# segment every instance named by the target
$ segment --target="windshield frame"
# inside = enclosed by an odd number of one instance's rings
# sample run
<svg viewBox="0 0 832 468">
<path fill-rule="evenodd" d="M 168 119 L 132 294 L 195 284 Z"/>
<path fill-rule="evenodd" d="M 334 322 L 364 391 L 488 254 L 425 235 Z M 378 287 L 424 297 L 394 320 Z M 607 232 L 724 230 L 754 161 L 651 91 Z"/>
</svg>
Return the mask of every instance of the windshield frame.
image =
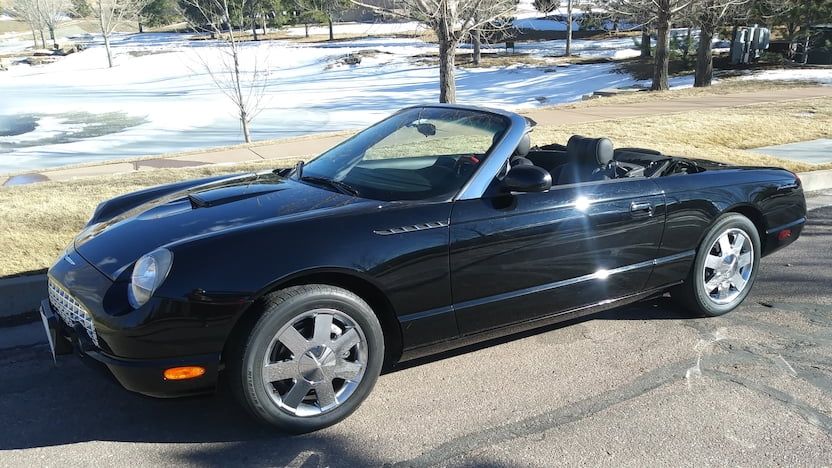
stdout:
<svg viewBox="0 0 832 468">
<path fill-rule="evenodd" d="M 503 128 L 494 134 L 494 141 L 484 154 L 482 162 L 476 166 L 472 174 L 457 188 L 450 193 L 422 198 L 395 200 L 389 201 L 448 201 L 459 199 L 466 190 L 484 185 L 480 182 L 475 184 L 475 179 L 486 177 L 490 180 L 498 173 L 516 147 L 520 139 L 525 132 L 526 122 L 525 118 L 510 112 L 473 106 L 440 104 L 423 105 L 406 107 L 371 125 L 310 160 L 300 171 L 296 170 L 290 171 L 287 175 L 300 182 L 298 175 L 307 175 L 303 169 L 308 166 L 340 149 L 355 143 L 357 138 L 367 138 L 369 133 L 393 119 L 404 113 L 431 109 L 454 110 L 485 114 L 491 117 L 497 117 L 502 119 Z M 383 132 L 379 135 L 371 138 L 371 144 L 365 145 L 368 149 L 386 138 L 392 132 Z M 377 200 L 376 198 L 359 193 L 358 197 Z M 491 176 L 483 175 L 483 170 L 486 165 Z M 516 137 L 518 124 L 520 124 L 520 135 Z M 511 149 L 506 153 L 505 148 L 511 145 Z M 320 171 L 313 174 L 319 177 Z M 499 169 L 492 171 L 492 166 Z"/>
</svg>

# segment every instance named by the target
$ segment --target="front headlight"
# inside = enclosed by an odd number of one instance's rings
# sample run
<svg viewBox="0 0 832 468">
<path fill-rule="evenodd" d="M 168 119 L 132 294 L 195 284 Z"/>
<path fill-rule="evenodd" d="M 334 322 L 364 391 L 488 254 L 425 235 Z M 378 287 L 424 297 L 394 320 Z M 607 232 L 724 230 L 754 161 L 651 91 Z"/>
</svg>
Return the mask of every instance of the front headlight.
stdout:
<svg viewBox="0 0 832 468">
<path fill-rule="evenodd" d="M 168 275 L 172 264 L 172 254 L 168 249 L 161 248 L 150 253 L 140 258 L 136 263 L 133 269 L 130 286 L 128 290 L 128 299 L 132 307 L 137 309 L 146 303 Z"/>
</svg>

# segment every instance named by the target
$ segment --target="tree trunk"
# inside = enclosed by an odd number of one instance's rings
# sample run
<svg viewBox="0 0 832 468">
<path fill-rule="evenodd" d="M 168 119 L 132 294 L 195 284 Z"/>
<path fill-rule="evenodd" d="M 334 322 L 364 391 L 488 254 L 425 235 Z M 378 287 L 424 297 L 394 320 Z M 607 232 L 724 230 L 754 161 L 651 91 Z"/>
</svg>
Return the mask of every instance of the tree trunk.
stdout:
<svg viewBox="0 0 832 468">
<path fill-rule="evenodd" d="M 654 65 L 654 71 L 651 90 L 660 91 L 669 89 L 668 77 L 669 71 L 669 57 L 670 25 L 671 21 L 669 13 L 669 6 L 667 0 L 662 0 L 658 3 L 662 5 L 659 9 L 657 23 L 657 40 L 656 55 Z"/>
<path fill-rule="evenodd" d="M 305 23 L 305 37 L 308 38 L 309 38 L 309 22 Z"/>
<path fill-rule="evenodd" d="M 455 53 L 456 45 L 454 41 L 446 37 L 439 37 L 439 44 L 440 66 L 440 103 L 455 103 Z"/>
<path fill-rule="evenodd" d="M 571 56 L 572 41 L 573 29 L 573 0 L 567 0 L 567 28 L 566 39 L 565 56 Z"/>
<path fill-rule="evenodd" d="M 31 28 L 32 33 L 33 37 L 33 47 L 37 48 L 38 45 L 36 32 L 34 28 Z"/>
<path fill-rule="evenodd" d="M 481 59 L 481 39 L 480 30 L 477 28 L 472 31 L 472 38 L 473 52 L 472 61 L 475 66 L 479 66 Z"/>
<path fill-rule="evenodd" d="M 334 40 L 333 23 L 332 18 L 330 17 L 328 17 L 329 35 L 329 39 L 330 41 Z"/>
<path fill-rule="evenodd" d="M 689 55 L 692 35 L 692 28 L 689 26 L 687 29 L 685 42 L 683 46 L 683 55 L 686 60 Z M 701 41 L 701 36 L 700 39 Z"/>
<path fill-rule="evenodd" d="M 695 72 L 695 78 L 694 87 L 707 87 L 712 85 L 713 71 L 712 40 L 714 33 L 714 28 L 707 26 L 701 26 L 700 31 L 699 42 L 697 50 L 697 60 Z"/>
<path fill-rule="evenodd" d="M 141 21 L 139 21 L 138 24 L 138 31 L 139 33 L 143 33 L 143 25 Z"/>
<path fill-rule="evenodd" d="M 254 41 L 258 41 L 257 23 L 256 19 L 253 15 L 252 20 L 251 27 Z"/>
<path fill-rule="evenodd" d="M 43 29 L 40 29 L 41 47 L 44 49 L 46 49 L 46 42 L 44 33 Z"/>
<path fill-rule="evenodd" d="M 241 127 L 243 134 L 245 143 L 251 143 L 251 135 L 250 130 L 248 124 L 248 117 L 246 114 L 245 109 L 241 107 L 240 110 L 240 115 Z"/>
<path fill-rule="evenodd" d="M 58 47 L 55 36 L 54 26 L 48 25 L 49 32 L 51 41 L 53 42 L 53 49 L 57 49 Z"/>
<path fill-rule="evenodd" d="M 730 50 L 729 48 L 731 55 L 733 52 L 735 47 L 735 43 L 737 38 L 737 34 L 739 30 L 739 26 L 735 24 L 732 28 L 730 46 Z"/>
<path fill-rule="evenodd" d="M 640 46 L 641 52 L 640 56 L 643 58 L 648 58 L 652 56 L 651 49 L 651 39 L 649 27 L 646 24 L 642 26 L 641 35 L 641 44 Z"/>
<path fill-rule="evenodd" d="M 109 38 L 109 34 L 105 34 L 103 37 L 108 61 L 108 67 L 111 68 L 113 67 L 112 53 L 111 52 Z"/>
</svg>

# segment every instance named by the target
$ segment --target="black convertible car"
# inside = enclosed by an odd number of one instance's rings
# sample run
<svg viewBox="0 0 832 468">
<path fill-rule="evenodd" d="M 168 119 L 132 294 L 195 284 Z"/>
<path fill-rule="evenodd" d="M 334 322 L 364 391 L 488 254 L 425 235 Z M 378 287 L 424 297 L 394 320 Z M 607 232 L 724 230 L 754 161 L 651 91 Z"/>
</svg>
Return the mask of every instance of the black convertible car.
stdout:
<svg viewBox="0 0 832 468">
<path fill-rule="evenodd" d="M 530 147 L 532 121 L 514 113 L 451 104 L 405 108 L 307 163 L 290 169 L 181 182 L 132 193 L 101 203 L 85 228 L 49 270 L 49 296 L 40 307 L 54 355 L 75 350 L 105 364 L 126 389 L 164 398 L 211 391 L 222 375 L 245 408 L 259 419 L 291 432 L 321 429 L 348 416 L 368 395 L 382 370 L 402 361 L 617 306 L 667 292 L 694 313 L 716 317 L 737 307 L 749 293 L 762 257 L 796 240 L 804 226 L 806 209 L 800 180 L 793 173 L 777 168 L 737 167 L 632 148 L 614 149 L 610 140 L 573 136 L 565 146 Z"/>
</svg>

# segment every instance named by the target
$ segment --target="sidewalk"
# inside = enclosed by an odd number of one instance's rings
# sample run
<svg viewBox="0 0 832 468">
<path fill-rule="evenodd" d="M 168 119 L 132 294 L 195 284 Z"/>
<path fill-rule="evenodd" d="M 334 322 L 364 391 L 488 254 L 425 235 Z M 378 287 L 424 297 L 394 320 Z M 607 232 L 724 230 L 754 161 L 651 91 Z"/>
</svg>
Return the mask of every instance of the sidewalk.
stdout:
<svg viewBox="0 0 832 468">
<path fill-rule="evenodd" d="M 27 173 L 25 177 L 36 180 L 65 180 L 81 177 L 164 168 L 193 167 L 211 164 L 240 162 L 244 161 L 303 157 L 321 153 L 349 136 L 349 131 L 335 134 L 314 135 L 298 138 L 269 141 L 218 149 L 213 149 L 128 161 L 117 160 L 107 163 Z M 680 98 L 640 103 L 602 105 L 569 109 L 562 106 L 529 110 L 521 113 L 543 125 L 554 125 L 578 123 L 661 114 L 671 114 L 697 110 L 732 107 L 733 108 L 760 103 L 781 102 L 801 99 L 832 96 L 832 86 L 787 89 L 767 92 L 738 93 Z M 0 185 L 5 184 L 9 178 L 0 175 Z"/>
</svg>

